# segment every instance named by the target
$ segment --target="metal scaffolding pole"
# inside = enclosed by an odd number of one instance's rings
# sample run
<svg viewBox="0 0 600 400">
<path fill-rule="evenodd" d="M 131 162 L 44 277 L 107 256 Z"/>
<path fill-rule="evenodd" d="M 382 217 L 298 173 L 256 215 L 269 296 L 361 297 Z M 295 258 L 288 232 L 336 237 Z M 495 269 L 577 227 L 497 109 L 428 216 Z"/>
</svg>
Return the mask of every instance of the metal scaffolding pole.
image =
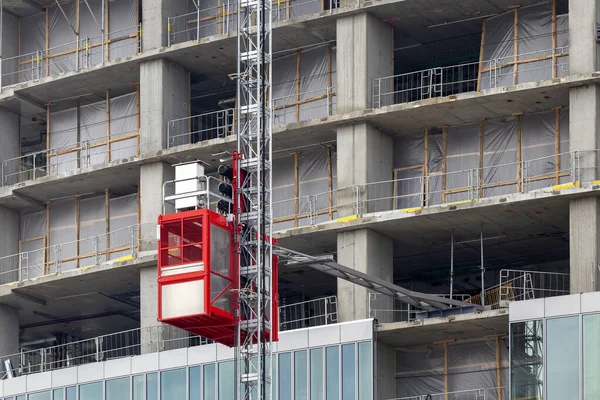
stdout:
<svg viewBox="0 0 600 400">
<path fill-rule="evenodd" d="M 452 229 L 451 232 L 451 244 L 450 275 L 450 299 L 454 298 L 453 297 L 453 293 L 454 275 L 454 229 Z"/>
<path fill-rule="evenodd" d="M 480 259 L 481 265 L 481 298 L 482 306 L 485 306 L 485 270 L 484 263 L 483 234 L 483 222 L 481 223 L 480 236 L 480 251 L 481 261 Z"/>
</svg>

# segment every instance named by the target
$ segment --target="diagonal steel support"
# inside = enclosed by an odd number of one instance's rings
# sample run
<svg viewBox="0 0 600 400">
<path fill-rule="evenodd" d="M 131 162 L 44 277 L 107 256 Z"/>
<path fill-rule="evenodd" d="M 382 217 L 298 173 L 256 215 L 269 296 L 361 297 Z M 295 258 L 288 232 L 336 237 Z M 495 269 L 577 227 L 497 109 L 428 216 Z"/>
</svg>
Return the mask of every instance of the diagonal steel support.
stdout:
<svg viewBox="0 0 600 400">
<path fill-rule="evenodd" d="M 288 260 L 285 266 L 307 266 L 332 276 L 345 280 L 374 291 L 397 299 L 403 302 L 429 311 L 437 309 L 444 309 L 450 306 L 461 307 L 473 307 L 479 311 L 482 311 L 488 308 L 482 306 L 442 297 L 409 290 L 379 278 L 364 273 L 342 265 L 334 261 L 332 256 L 311 256 L 280 247 L 276 247 L 273 251 L 282 259 Z"/>
<path fill-rule="evenodd" d="M 95 23 L 100 30 L 104 35 L 104 30 L 103 26 L 100 26 L 87 0 L 83 0 L 85 3 Z"/>
<path fill-rule="evenodd" d="M 59 1 L 60 0 L 55 0 L 56 5 L 57 5 L 65 19 L 76 36 L 78 33 L 69 20 Z"/>
</svg>

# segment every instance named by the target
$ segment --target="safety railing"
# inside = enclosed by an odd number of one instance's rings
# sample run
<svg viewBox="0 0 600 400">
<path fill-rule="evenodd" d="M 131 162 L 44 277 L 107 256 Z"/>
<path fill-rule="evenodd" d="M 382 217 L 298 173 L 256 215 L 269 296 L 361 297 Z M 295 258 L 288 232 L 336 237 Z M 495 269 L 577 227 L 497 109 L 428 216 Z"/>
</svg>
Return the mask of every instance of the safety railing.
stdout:
<svg viewBox="0 0 600 400">
<path fill-rule="evenodd" d="M 338 322 L 337 307 L 337 300 L 336 295 L 282 306 L 279 307 L 279 323 L 281 331 L 333 324 Z"/>
<path fill-rule="evenodd" d="M 433 173 L 428 176 L 396 179 L 349 186 L 319 193 L 284 199 L 275 198 L 273 202 L 273 218 L 276 229 L 314 225 L 348 215 L 362 215 L 374 212 L 397 210 L 407 212 L 429 207 L 454 203 L 479 201 L 483 199 L 556 187 L 560 189 L 579 186 L 581 182 L 592 183 L 600 174 L 599 168 L 595 166 L 595 160 L 600 154 L 595 150 L 556 154 L 525 161 L 444 173 Z"/>
<path fill-rule="evenodd" d="M 569 47 L 561 47 L 555 49 L 551 49 L 519 54 L 515 56 L 500 57 L 480 62 L 465 63 L 451 66 L 429 68 L 424 70 L 379 78 L 373 80 L 373 93 L 372 104 L 373 108 L 439 97 L 443 97 L 463 93 L 533 81 L 568 75 L 569 68 L 568 53 Z"/>
<path fill-rule="evenodd" d="M 167 18 L 168 46 L 220 34 L 231 34 L 237 30 L 237 24 L 238 2 L 231 0 L 223 0 L 221 5 L 215 7 L 197 8 L 187 13 Z M 325 10 L 332 11 L 340 6 L 339 0 L 274 0 L 272 4 L 272 21 L 282 21 L 304 15 L 319 13 Z"/>
<path fill-rule="evenodd" d="M 386 323 L 412 321 L 417 320 L 417 314 L 425 311 L 425 310 L 403 302 L 398 299 L 379 293 L 369 293 L 367 308 L 369 313 L 369 318 L 372 318 L 378 321 L 378 323 Z M 460 301 L 465 301 L 471 296 L 464 294 L 453 294 L 452 299 Z M 437 297 L 450 298 L 450 294 L 436 294 Z"/>
<path fill-rule="evenodd" d="M 177 119 L 169 121 L 167 128 L 167 148 L 174 147 L 180 145 L 194 143 L 212 139 L 223 138 L 233 134 L 234 113 L 234 109 L 230 108 L 189 117 Z"/>
<path fill-rule="evenodd" d="M 13 376 L 42 372 L 125 357 L 209 344 L 211 341 L 169 325 L 159 325 L 134 329 L 77 341 L 51 346 L 35 345 L 39 348 L 24 347 L 20 353 L 11 355 L 0 355 L 0 379 L 6 372 L 5 361 L 11 361 Z M 335 295 L 329 297 L 283 306 L 279 309 L 281 331 L 337 323 L 337 303 Z M 50 343 L 55 342 L 57 338 L 53 337 L 40 342 Z"/>
<path fill-rule="evenodd" d="M 509 399 L 510 395 L 509 386 L 502 386 L 502 387 L 465 390 L 426 394 L 413 396 L 390 399 L 388 400 L 490 400 Z"/>
<path fill-rule="evenodd" d="M 32 81 L 66 72 L 77 71 L 112 60 L 140 53 L 141 49 L 141 24 L 139 24 L 109 32 L 105 35 L 81 38 L 78 40 L 59 45 L 12 57 L 0 58 L 0 88 L 15 84 Z"/>
<path fill-rule="evenodd" d="M 155 239 L 141 239 L 141 229 L 155 230 L 155 223 L 133 225 L 113 230 L 107 233 L 78 240 L 59 243 L 41 247 L 38 249 L 7 256 L 0 258 L 0 284 L 5 284 L 33 279 L 45 275 L 57 274 L 74 269 L 100 265 L 110 261 L 121 260 L 129 258 L 136 258 L 142 245 L 154 243 Z"/>
<path fill-rule="evenodd" d="M 126 158 L 139 154 L 139 147 L 138 143 L 139 131 L 137 129 L 112 134 L 110 139 L 104 136 L 81 141 L 77 143 L 40 151 L 5 160 L 2 163 L 2 186 L 11 185 L 49 175 L 56 175 L 91 166 L 105 163 L 113 160 Z"/>
<path fill-rule="evenodd" d="M 500 280 L 499 291 L 500 295 L 499 302 L 499 307 L 508 307 L 509 302 L 560 296 L 570 294 L 570 275 L 566 273 L 543 272 L 537 271 L 509 270 L 505 269 L 500 271 Z"/>
<path fill-rule="evenodd" d="M 330 116 L 335 114 L 337 105 L 335 87 L 326 87 L 323 88 L 306 91 L 297 94 L 293 93 L 289 95 L 273 98 L 273 123 L 275 126 L 287 124 L 315 118 L 320 118 Z"/>
</svg>

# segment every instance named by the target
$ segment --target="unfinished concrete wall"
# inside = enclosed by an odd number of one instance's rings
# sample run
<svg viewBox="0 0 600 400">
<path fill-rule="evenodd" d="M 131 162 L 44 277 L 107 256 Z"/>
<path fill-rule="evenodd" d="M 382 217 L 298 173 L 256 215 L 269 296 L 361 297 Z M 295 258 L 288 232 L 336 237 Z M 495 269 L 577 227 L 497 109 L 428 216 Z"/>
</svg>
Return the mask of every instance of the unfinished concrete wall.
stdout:
<svg viewBox="0 0 600 400">
<path fill-rule="evenodd" d="M 337 237 L 337 259 L 340 264 L 362 272 L 391 282 L 393 278 L 393 243 L 392 239 L 367 229 L 362 229 L 354 231 L 339 233 Z M 338 279 L 338 319 L 342 322 L 368 318 L 368 303 L 369 291 L 365 288 L 344 280 Z"/>
<path fill-rule="evenodd" d="M 395 373 L 394 369 L 395 363 L 395 354 L 393 346 L 385 344 L 378 340 L 375 345 L 376 347 L 376 386 L 375 399 L 391 399 L 396 397 L 395 384 Z"/>
<path fill-rule="evenodd" d="M 571 74 L 589 73 L 598 69 L 600 53 L 599 48 L 600 45 L 596 42 L 596 25 L 600 18 L 600 8 L 598 4 L 598 0 L 569 0 L 569 16 L 570 52 L 570 70 Z"/>
<path fill-rule="evenodd" d="M 337 70 L 337 113 L 340 114 L 372 107 L 373 79 L 393 75 L 393 28 L 371 14 L 364 13 L 356 15 L 341 18 L 337 19 L 337 47 L 336 52 Z"/>
<path fill-rule="evenodd" d="M 142 44 L 144 51 L 162 47 L 167 45 L 167 18 L 185 14 L 186 10 L 186 2 L 179 0 L 147 0 L 142 2 L 142 24 L 145 28 L 142 38 Z"/>
<path fill-rule="evenodd" d="M 582 293 L 600 290 L 599 280 L 600 270 L 600 200 L 596 197 L 587 197 L 585 198 L 575 199 L 570 201 L 570 289 L 571 293 Z"/>
<path fill-rule="evenodd" d="M 18 311 L 5 305 L 0 305 L 0 360 L 3 356 L 17 354 L 19 351 L 19 324 Z M 4 375 L 5 367 L 3 363 L 0 366 L 0 375 Z M 13 365 L 13 369 L 19 366 Z"/>
<path fill-rule="evenodd" d="M 20 119 L 19 115 L 6 110 L 0 110 L 0 126 L 2 127 L 0 133 L 0 138 L 2 142 L 2 146 L 0 146 L 0 161 L 3 161 L 20 156 Z"/>
<path fill-rule="evenodd" d="M 140 208 L 141 234 L 142 243 L 141 250 L 143 251 L 156 249 L 156 227 L 152 225 L 158 223 L 158 217 L 162 212 L 162 186 L 164 182 L 174 179 L 174 168 L 165 163 L 158 162 L 149 164 L 143 165 L 140 172 Z M 166 213 L 173 212 L 173 208 L 168 208 Z"/>
<path fill-rule="evenodd" d="M 168 121 L 189 116 L 189 102 L 190 96 L 189 73 L 179 66 L 163 58 L 142 63 L 140 69 L 140 98 L 141 138 L 141 154 L 155 153 L 162 150 L 166 147 L 167 127 Z"/>
</svg>

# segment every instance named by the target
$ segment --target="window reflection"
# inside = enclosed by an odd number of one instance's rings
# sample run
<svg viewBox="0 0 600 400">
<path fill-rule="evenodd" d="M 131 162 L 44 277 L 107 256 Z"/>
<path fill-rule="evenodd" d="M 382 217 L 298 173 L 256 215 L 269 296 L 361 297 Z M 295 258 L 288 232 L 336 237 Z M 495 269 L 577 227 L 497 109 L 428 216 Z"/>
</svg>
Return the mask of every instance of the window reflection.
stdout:
<svg viewBox="0 0 600 400">
<path fill-rule="evenodd" d="M 511 324 L 511 367 L 512 399 L 542 400 L 543 386 L 543 322 L 539 320 Z"/>
</svg>

